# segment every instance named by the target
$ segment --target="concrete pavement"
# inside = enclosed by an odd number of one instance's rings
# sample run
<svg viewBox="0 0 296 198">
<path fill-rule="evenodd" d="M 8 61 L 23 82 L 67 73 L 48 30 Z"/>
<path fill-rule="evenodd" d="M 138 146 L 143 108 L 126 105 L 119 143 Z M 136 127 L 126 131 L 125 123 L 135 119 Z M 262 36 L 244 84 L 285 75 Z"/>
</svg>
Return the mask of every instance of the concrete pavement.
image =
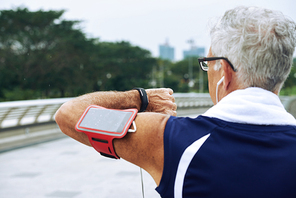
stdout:
<svg viewBox="0 0 296 198">
<path fill-rule="evenodd" d="M 140 172 L 140 168 L 124 160 L 114 160 L 103 157 L 92 148 L 84 145 L 68 137 L 57 140 L 33 145 L 23 148 L 0 153 L 0 198 L 95 198 L 141 198 L 142 194 Z M 144 188 L 145 198 L 158 198 L 160 197 L 155 190 L 156 186 L 151 176 L 143 170 Z M 189 117 L 194 117 L 198 114 L 194 114 Z"/>
<path fill-rule="evenodd" d="M 123 160 L 113 160 L 102 157 L 93 149 L 83 145 L 70 138 L 65 138 L 57 140 L 11 151 L 0 154 L 0 198 L 40 198 L 45 197 L 90 198 L 94 197 L 103 198 L 115 198 L 122 197 L 137 198 L 142 197 L 140 170 L 137 166 Z M 156 185 L 150 175 L 143 171 L 145 193 L 145 197 L 154 198 L 160 197 L 154 189 Z"/>
</svg>

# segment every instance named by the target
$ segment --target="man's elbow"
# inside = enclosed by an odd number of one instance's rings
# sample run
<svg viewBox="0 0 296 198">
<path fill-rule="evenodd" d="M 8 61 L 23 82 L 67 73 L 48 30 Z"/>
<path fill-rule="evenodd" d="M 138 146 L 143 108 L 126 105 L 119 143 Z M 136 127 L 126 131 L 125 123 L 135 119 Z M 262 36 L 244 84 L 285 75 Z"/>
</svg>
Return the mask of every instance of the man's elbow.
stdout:
<svg viewBox="0 0 296 198">
<path fill-rule="evenodd" d="M 64 104 L 56 111 L 55 116 L 55 121 L 58 125 L 60 127 L 61 131 L 67 135 L 70 135 L 68 134 L 67 133 L 68 130 L 65 128 L 69 127 L 69 123 L 68 123 L 70 120 L 69 115 L 70 115 L 67 109 L 68 109 L 66 104 Z"/>
<path fill-rule="evenodd" d="M 55 115 L 55 120 L 58 125 L 59 126 L 61 131 L 68 136 L 86 145 L 91 146 L 91 145 L 86 134 L 79 132 L 78 133 L 75 129 L 75 126 L 80 117 L 79 113 L 75 112 L 75 111 L 72 105 L 66 103 L 60 107 L 57 111 Z"/>
</svg>

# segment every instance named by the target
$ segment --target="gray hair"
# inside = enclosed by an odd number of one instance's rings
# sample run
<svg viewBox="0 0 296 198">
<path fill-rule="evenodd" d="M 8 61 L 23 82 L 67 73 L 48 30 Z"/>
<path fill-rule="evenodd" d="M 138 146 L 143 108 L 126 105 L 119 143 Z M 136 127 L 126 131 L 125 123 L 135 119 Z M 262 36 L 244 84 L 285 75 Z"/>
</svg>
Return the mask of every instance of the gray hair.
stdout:
<svg viewBox="0 0 296 198">
<path fill-rule="evenodd" d="M 271 91 L 279 91 L 290 72 L 293 60 L 293 55 L 296 44 L 296 23 L 279 12 L 256 7 L 238 7 L 226 12 L 210 30 L 211 40 L 211 48 L 213 56 L 222 56 L 228 58 L 233 65 L 238 70 L 237 74 L 240 82 L 244 87 L 259 87 Z M 218 69 L 222 66 L 218 64 L 215 69 Z"/>
</svg>

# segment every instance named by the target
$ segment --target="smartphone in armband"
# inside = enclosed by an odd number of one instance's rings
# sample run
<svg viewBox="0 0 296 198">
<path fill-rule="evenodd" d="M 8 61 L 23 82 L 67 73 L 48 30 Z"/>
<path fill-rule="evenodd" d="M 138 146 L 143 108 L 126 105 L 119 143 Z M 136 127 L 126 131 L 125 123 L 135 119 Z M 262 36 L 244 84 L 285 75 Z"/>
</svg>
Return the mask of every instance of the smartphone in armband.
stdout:
<svg viewBox="0 0 296 198">
<path fill-rule="evenodd" d="M 77 123 L 75 127 L 77 131 L 85 133 L 88 137 L 90 142 L 95 149 L 102 155 L 107 157 L 119 159 L 119 157 L 114 150 L 113 141 L 114 138 L 122 138 L 126 135 L 136 116 L 138 111 L 137 109 L 123 109 L 125 110 L 109 109 L 95 105 L 90 105 L 84 112 Z M 129 130 L 133 133 L 136 129 L 134 123 L 134 130 Z"/>
</svg>

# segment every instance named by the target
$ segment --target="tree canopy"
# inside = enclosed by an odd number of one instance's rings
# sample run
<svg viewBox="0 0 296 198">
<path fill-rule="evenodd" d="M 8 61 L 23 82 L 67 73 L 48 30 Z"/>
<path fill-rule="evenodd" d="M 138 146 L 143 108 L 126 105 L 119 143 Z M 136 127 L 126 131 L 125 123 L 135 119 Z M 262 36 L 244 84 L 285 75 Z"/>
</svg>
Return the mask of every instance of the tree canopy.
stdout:
<svg viewBox="0 0 296 198">
<path fill-rule="evenodd" d="M 60 19 L 65 11 L 41 11 L 32 12 L 25 8 L 18 8 L 14 10 L 4 10 L 0 11 L 0 22 L 1 26 L 0 45 L 0 97 L 3 100 L 26 99 L 33 97 L 57 97 L 72 96 L 92 91 L 103 90 L 126 90 L 138 86 L 147 87 L 152 68 L 156 63 L 156 59 L 151 57 L 151 52 L 136 46 L 132 46 L 129 42 L 122 41 L 113 43 L 109 42 L 100 42 L 99 39 L 88 38 L 77 26 L 81 21 L 71 21 Z"/>
<path fill-rule="evenodd" d="M 25 8 L 18 8 L 11 10 L 0 10 L 0 101 L 32 99 L 38 98 L 71 97 L 94 91 L 115 90 L 122 91 L 131 89 L 135 87 L 141 87 L 145 88 L 154 87 L 170 87 L 176 92 L 198 91 L 200 82 L 203 90 L 207 90 L 207 75 L 203 72 L 199 74 L 200 70 L 196 58 L 187 59 L 174 63 L 152 57 L 149 51 L 133 45 L 126 41 L 112 42 L 105 42 L 101 41 L 97 38 L 88 38 L 85 34 L 79 27 L 81 21 L 73 21 L 62 19 L 65 10 L 55 11 L 45 11 L 41 10 L 32 12 Z M 287 91 L 296 87 L 295 79 L 296 75 L 295 65 L 284 87 Z M 192 64 L 194 84 L 189 88 L 188 85 L 188 64 Z"/>
</svg>

